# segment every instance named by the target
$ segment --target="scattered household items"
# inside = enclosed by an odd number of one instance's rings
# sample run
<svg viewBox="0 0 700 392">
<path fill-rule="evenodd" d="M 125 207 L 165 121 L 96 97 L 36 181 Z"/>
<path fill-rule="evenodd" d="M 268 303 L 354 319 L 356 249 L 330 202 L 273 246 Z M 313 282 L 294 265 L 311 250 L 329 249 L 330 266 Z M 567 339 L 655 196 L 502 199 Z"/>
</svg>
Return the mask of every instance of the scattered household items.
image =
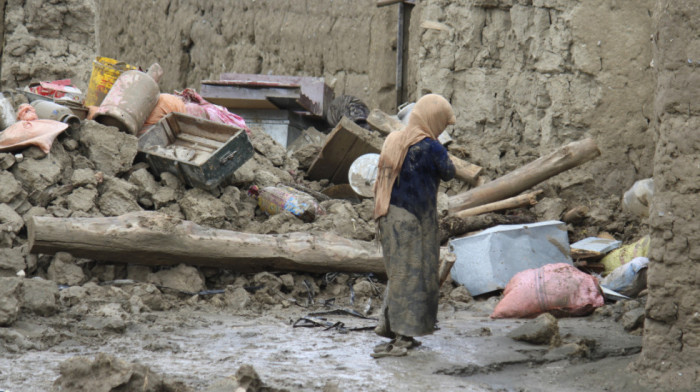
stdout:
<svg viewBox="0 0 700 392">
<path fill-rule="evenodd" d="M 516 195 L 553 176 L 590 160 L 601 154 L 594 140 L 590 138 L 570 143 L 549 155 L 540 158 L 505 175 L 495 180 L 449 198 L 449 209 L 451 213 L 493 202 Z"/>
<path fill-rule="evenodd" d="M 454 281 L 465 286 L 472 295 L 478 295 L 504 289 L 511 278 L 518 273 L 529 268 L 536 268 L 547 264 L 558 263 L 572 264 L 569 252 L 568 234 L 564 223 L 559 221 L 548 221 L 536 223 L 517 225 L 502 225 L 490 228 L 472 236 L 450 240 L 450 249 L 458 256 L 450 274 Z"/>
<path fill-rule="evenodd" d="M 396 116 L 401 123 L 407 125 L 413 108 L 415 105 L 415 101 L 410 103 L 406 103 L 398 107 L 399 111 Z M 439 135 L 438 140 L 440 143 L 446 146 L 453 141 L 449 134 L 447 130 L 445 130 Z"/>
<path fill-rule="evenodd" d="M 360 126 L 366 129 L 370 129 L 367 123 L 367 118 L 369 115 L 369 109 L 365 103 L 355 96 L 347 95 L 342 95 L 337 97 L 330 103 L 326 115 L 326 120 L 331 127 L 334 128 L 338 125 L 342 117 L 346 117 Z"/>
<path fill-rule="evenodd" d="M 280 144 L 286 148 L 298 137 L 303 130 L 311 126 L 320 128 L 319 123 L 325 124 L 324 115 L 333 97 L 333 92 L 325 83 L 323 78 L 276 75 L 225 73 L 220 75 L 220 81 L 208 80 L 202 81 L 201 93 L 206 100 L 233 110 L 241 116 L 251 126 L 258 126 Z"/>
<path fill-rule="evenodd" d="M 29 104 L 21 104 L 18 108 L 16 121 L 31 121 L 39 119 L 36 111 L 35 107 Z"/>
<path fill-rule="evenodd" d="M 292 325 L 293 328 L 304 327 L 310 328 L 317 327 L 322 327 L 324 331 L 334 329 L 341 333 L 346 333 L 350 331 L 358 331 L 373 330 L 376 326 L 376 322 L 367 325 L 367 320 L 374 321 L 378 319 L 368 317 L 352 309 L 339 309 L 341 308 L 327 311 L 313 312 L 296 320 Z M 347 316 L 350 316 L 355 319 L 366 320 L 358 325 L 351 326 L 347 325 L 350 321 Z M 337 321 L 330 321 L 326 316 L 336 316 Z"/>
<path fill-rule="evenodd" d="M 162 119 L 166 115 L 173 112 L 183 113 L 187 113 L 184 99 L 178 96 L 171 94 L 164 94 L 160 93 L 156 105 L 145 121 L 143 127 L 139 132 L 138 136 L 140 136 L 148 130 L 152 126 Z"/>
<path fill-rule="evenodd" d="M 490 318 L 531 318 L 547 312 L 557 317 L 580 316 L 589 314 L 596 308 L 604 305 L 604 299 L 596 278 L 580 271 L 571 265 L 562 263 L 548 264 L 536 269 L 529 269 L 518 273 L 509 281 L 504 291 L 502 298 L 493 311 Z"/>
<path fill-rule="evenodd" d="M 94 120 L 104 125 L 117 127 L 120 131 L 134 135 L 138 134 L 147 118 L 157 104 L 160 91 L 157 83 L 162 73 L 162 68 L 155 62 L 146 73 L 136 70 L 127 71 L 121 74 L 103 100 L 94 116 Z"/>
<path fill-rule="evenodd" d="M 297 112 L 286 110 L 258 109 L 236 109 L 236 113 L 241 116 L 249 127 L 260 129 L 270 136 L 275 142 L 288 149 L 293 142 L 301 135 L 303 131 L 312 125 L 306 118 Z"/>
<path fill-rule="evenodd" d="M 371 198 L 374 196 L 373 189 L 376 180 L 379 158 L 379 154 L 373 153 L 365 154 L 357 158 L 350 167 L 348 174 L 349 183 L 355 193 L 360 196 L 367 198 Z"/>
<path fill-rule="evenodd" d="M 590 251 L 604 254 L 609 252 L 620 247 L 622 243 L 621 241 L 607 238 L 593 237 L 587 237 L 571 245 L 572 250 L 574 249 L 578 249 L 586 251 Z"/>
<path fill-rule="evenodd" d="M 609 274 L 600 281 L 601 286 L 620 293 L 626 296 L 632 297 L 636 297 L 640 292 L 646 288 L 647 279 L 646 279 L 649 260 L 647 257 L 637 257 L 629 262 L 622 265 Z"/>
<path fill-rule="evenodd" d="M 387 135 L 392 132 L 401 130 L 404 126 L 404 124 L 396 118 L 392 117 L 378 109 L 375 109 L 371 111 L 367 121 L 372 128 L 377 130 L 383 134 Z M 451 154 L 449 154 L 451 160 L 455 166 L 456 172 L 455 177 L 470 184 L 475 184 L 483 168 L 480 167 L 467 162 Z"/>
<path fill-rule="evenodd" d="M 64 98 L 70 100 L 78 102 L 82 102 L 83 99 L 81 90 L 73 86 L 70 79 L 63 79 L 50 82 L 43 81 L 29 84 L 27 90 L 32 93 L 52 99 Z"/>
<path fill-rule="evenodd" d="M 325 110 L 333 97 L 333 92 L 325 83 L 323 78 L 297 76 L 229 73 L 222 73 L 219 81 L 213 80 L 202 81 L 201 94 L 206 100 L 226 107 L 230 109 L 279 109 L 306 112 L 311 115 L 322 118 Z"/>
<path fill-rule="evenodd" d="M 250 133 L 245 121 L 242 117 L 230 112 L 224 107 L 212 103 L 201 97 L 194 89 L 188 88 L 180 92 L 176 92 L 176 94 L 182 97 L 186 104 L 186 113 L 199 117 L 207 118 L 208 120 L 234 126 L 243 129 L 248 133 Z"/>
<path fill-rule="evenodd" d="M 61 133 L 67 129 L 68 124 L 52 120 L 46 120 L 36 119 L 29 121 L 18 121 L 0 133 L 0 152 L 21 150 L 32 145 L 39 147 L 44 153 L 48 154 L 55 138 Z"/>
<path fill-rule="evenodd" d="M 605 269 L 604 276 L 612 272 L 619 267 L 638 257 L 647 257 L 649 253 L 650 243 L 650 236 L 648 235 L 631 244 L 625 245 L 607 254 L 601 261 Z"/>
<path fill-rule="evenodd" d="M 151 168 L 157 176 L 164 172 L 169 172 L 179 177 L 182 181 L 190 186 L 211 189 L 217 186 L 228 176 L 233 173 L 254 155 L 253 148 L 244 130 L 237 127 L 179 113 L 173 112 L 164 117 L 139 138 L 138 145 L 139 152 L 144 153 Z"/>
<path fill-rule="evenodd" d="M 355 160 L 364 154 L 373 153 L 378 154 L 381 150 L 383 140 L 369 131 L 359 126 L 347 118 L 343 118 L 333 131 L 329 134 L 321 151 L 311 165 L 307 173 L 307 178 L 314 180 L 328 179 L 334 184 L 345 184 L 349 183 L 348 174 L 350 167 Z"/>
<path fill-rule="evenodd" d="M 93 61 L 93 66 L 88 88 L 85 99 L 85 106 L 99 106 L 116 81 L 123 72 L 133 70 L 137 70 L 138 68 L 121 61 L 105 57 L 96 57 Z"/>
<path fill-rule="evenodd" d="M 36 101 L 31 102 L 31 106 L 36 110 L 36 114 L 39 119 L 48 119 L 62 122 L 68 124 L 71 129 L 75 130 L 80 127 L 81 121 L 74 113 L 72 110 L 65 106 L 53 102 L 36 100 Z"/>
<path fill-rule="evenodd" d="M 262 211 L 269 215 L 274 215 L 284 211 L 287 211 L 307 222 L 314 221 L 317 216 L 326 214 L 324 210 L 318 203 L 315 198 L 308 194 L 293 188 L 284 186 L 269 187 L 265 187 L 261 189 L 254 185 L 248 189 L 248 195 L 254 198 Z"/>
<path fill-rule="evenodd" d="M 652 178 L 640 180 L 635 182 L 631 188 L 624 193 L 622 204 L 623 210 L 636 216 L 642 218 L 647 218 L 649 215 L 649 210 L 654 193 L 654 183 Z"/>
<path fill-rule="evenodd" d="M 255 234 L 208 228 L 156 212 L 135 212 L 116 217 L 78 218 L 59 218 L 35 216 L 27 220 L 27 233 L 30 252 L 48 254 L 67 252 L 76 257 L 80 257 L 140 265 L 177 265 L 181 263 L 192 265 L 225 268 L 241 272 L 280 270 L 314 272 L 345 272 L 372 273 L 382 276 L 386 275 L 381 250 L 372 242 L 352 240 L 328 233 L 314 235 L 300 232 L 276 235 Z"/>
</svg>

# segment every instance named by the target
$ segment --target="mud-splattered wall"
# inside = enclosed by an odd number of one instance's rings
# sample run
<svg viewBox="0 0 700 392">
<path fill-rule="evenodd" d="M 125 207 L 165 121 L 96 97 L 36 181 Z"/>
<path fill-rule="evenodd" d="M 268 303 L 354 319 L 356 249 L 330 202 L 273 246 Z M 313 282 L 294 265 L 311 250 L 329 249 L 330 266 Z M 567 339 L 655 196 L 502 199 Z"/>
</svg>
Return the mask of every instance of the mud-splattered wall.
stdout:
<svg viewBox="0 0 700 392">
<path fill-rule="evenodd" d="M 593 197 L 609 201 L 592 211 L 593 219 L 612 230 L 620 230 L 621 222 L 615 222 L 613 213 L 623 192 L 636 180 L 651 176 L 654 139 L 649 123 L 653 113 L 652 100 L 654 85 L 650 64 L 652 58 L 650 45 L 652 0 L 630 2 L 609 0 L 429 0 L 424 3 L 419 23 L 421 45 L 418 55 L 418 92 L 439 92 L 449 98 L 456 110 L 458 122 L 453 132 L 459 142 L 468 148 L 471 161 L 485 167 L 492 176 L 501 175 L 569 142 L 587 137 L 594 137 L 603 155 L 581 168 L 560 175 L 547 183 L 552 186 L 548 194 L 588 203 Z"/>
<path fill-rule="evenodd" d="M 6 90 L 24 86 L 33 81 L 71 78 L 76 85 L 83 89 L 87 87 L 95 51 L 95 0 L 57 0 L 53 1 L 31 0 L 7 0 L 2 2 L 4 6 L 4 37 L 2 48 L 1 73 L 0 77 L 2 88 Z"/>
<path fill-rule="evenodd" d="M 395 62 L 396 18 L 390 7 L 377 9 L 375 1 L 369 0 L 284 0 L 241 0 L 225 2 L 203 0 L 181 1 L 170 0 L 140 1 L 99 1 L 100 7 L 99 38 L 101 55 L 113 57 L 145 67 L 156 60 L 165 68 L 165 74 L 161 86 L 163 91 L 188 87 L 198 87 L 201 80 L 218 78 L 221 72 L 262 73 L 315 76 L 323 76 L 338 94 L 356 95 L 373 107 L 382 107 L 388 110 L 394 108 Z"/>
<path fill-rule="evenodd" d="M 655 27 L 653 34 L 654 62 L 657 75 L 657 85 L 654 109 L 654 120 L 658 135 L 654 167 L 655 194 L 650 219 L 652 230 L 651 254 L 652 264 L 648 274 L 649 298 L 647 303 L 643 350 L 638 365 L 651 382 L 663 390 L 697 390 L 700 383 L 700 199 L 698 195 L 700 187 L 700 88 L 700 4 L 697 0 L 661 0 L 654 10 Z"/>
</svg>

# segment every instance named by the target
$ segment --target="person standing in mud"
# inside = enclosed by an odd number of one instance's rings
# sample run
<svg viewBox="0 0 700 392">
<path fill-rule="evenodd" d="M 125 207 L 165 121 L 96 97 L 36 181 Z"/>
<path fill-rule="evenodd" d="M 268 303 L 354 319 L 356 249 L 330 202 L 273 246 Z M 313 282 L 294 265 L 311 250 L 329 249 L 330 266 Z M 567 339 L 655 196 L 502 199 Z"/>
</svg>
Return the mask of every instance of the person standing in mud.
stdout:
<svg viewBox="0 0 700 392">
<path fill-rule="evenodd" d="M 439 293 L 439 244 L 437 210 L 437 192 L 440 180 L 447 181 L 455 176 L 455 168 L 448 156 L 447 150 L 436 140 L 446 127 L 456 121 L 451 105 L 445 98 L 436 94 L 428 94 L 418 100 L 411 113 L 408 124 L 403 130 L 390 134 L 383 145 L 379 160 L 377 180 L 374 187 L 375 199 L 374 219 L 379 221 L 379 233 L 388 279 L 387 287 L 376 333 L 392 340 L 375 347 L 372 357 L 399 356 L 406 355 L 407 350 L 422 344 L 413 338 L 433 333 L 436 321 Z"/>
</svg>

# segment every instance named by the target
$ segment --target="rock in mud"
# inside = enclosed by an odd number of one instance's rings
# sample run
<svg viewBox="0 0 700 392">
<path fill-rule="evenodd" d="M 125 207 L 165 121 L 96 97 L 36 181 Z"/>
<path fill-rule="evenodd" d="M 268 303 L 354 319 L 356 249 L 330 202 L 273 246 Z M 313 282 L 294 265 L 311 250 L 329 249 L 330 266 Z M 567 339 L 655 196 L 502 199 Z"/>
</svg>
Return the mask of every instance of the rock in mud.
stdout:
<svg viewBox="0 0 700 392">
<path fill-rule="evenodd" d="M 160 271 L 150 276 L 151 283 L 172 289 L 189 293 L 196 293 L 206 289 L 204 277 L 196 268 L 182 264 L 181 264 L 174 268 Z"/>
<path fill-rule="evenodd" d="M 14 165 L 16 161 L 14 155 L 9 153 L 0 153 L 0 170 L 6 170 L 10 168 Z"/>
<path fill-rule="evenodd" d="M 79 140 L 86 150 L 87 156 L 94 164 L 96 169 L 110 176 L 129 170 L 137 153 L 137 137 L 121 132 L 117 128 L 104 126 L 93 121 L 84 122 L 79 134 Z"/>
<path fill-rule="evenodd" d="M 71 286 L 79 285 L 84 282 L 86 278 L 82 268 L 75 264 L 74 258 L 68 253 L 62 252 L 57 252 L 47 271 L 48 278 L 53 281 L 59 284 L 65 284 Z"/>
<path fill-rule="evenodd" d="M 18 195 L 23 191 L 21 185 L 10 172 L 4 171 L 0 171 L 0 203 L 9 203 Z"/>
<path fill-rule="evenodd" d="M 21 248 L 0 248 L 0 277 L 15 277 L 18 272 L 26 269 L 25 260 Z"/>
<path fill-rule="evenodd" d="M 12 172 L 17 180 L 27 189 L 36 190 L 43 190 L 57 183 L 61 178 L 64 167 L 59 160 L 47 157 L 42 159 L 35 159 L 27 158 L 12 168 Z"/>
<path fill-rule="evenodd" d="M 114 177 L 106 176 L 100 190 L 101 195 L 98 201 L 98 205 L 101 212 L 107 216 L 117 216 L 125 214 L 129 212 L 140 211 L 142 210 L 137 201 L 138 188 L 134 185 L 124 180 Z"/>
<path fill-rule="evenodd" d="M 17 235 L 24 225 L 24 221 L 20 215 L 10 206 L 6 204 L 0 204 L 0 247 L 8 248 L 11 247 Z"/>
<path fill-rule="evenodd" d="M 23 280 L 20 278 L 11 278 L 0 278 L 0 327 L 5 327 L 11 325 L 17 318 L 21 303 L 20 304 L 21 294 L 21 288 Z"/>
<path fill-rule="evenodd" d="M 56 313 L 58 310 L 56 299 L 59 295 L 59 291 L 55 282 L 38 278 L 24 280 L 23 283 L 22 309 L 32 312 L 41 316 L 50 316 Z"/>
<path fill-rule="evenodd" d="M 535 344 L 550 344 L 554 346 L 559 344 L 560 340 L 558 323 L 555 317 L 548 313 L 544 313 L 533 320 L 527 321 L 521 326 L 510 332 L 507 336 L 515 340 L 523 341 Z"/>
<path fill-rule="evenodd" d="M 632 331 L 644 326 L 645 317 L 645 313 L 644 308 L 639 307 L 631 310 L 625 313 L 622 317 L 621 321 L 625 330 L 628 331 Z"/>
<path fill-rule="evenodd" d="M 211 194 L 203 190 L 195 188 L 187 191 L 180 202 L 180 206 L 187 220 L 189 220 L 201 225 L 217 228 L 221 228 L 224 224 L 226 213 L 226 209 L 222 201 L 218 199 Z"/>
<path fill-rule="evenodd" d="M 59 366 L 60 377 L 53 383 L 53 391 L 70 392 L 113 392 L 122 391 L 145 392 L 184 392 L 189 391 L 183 384 L 166 381 L 163 376 L 155 373 L 146 365 L 129 363 L 110 355 L 99 352 L 93 360 L 86 357 L 75 357 L 62 362 Z"/>
<path fill-rule="evenodd" d="M 460 285 L 460 286 L 454 289 L 450 292 L 450 298 L 454 301 L 459 302 L 468 303 L 472 301 L 472 297 L 466 287 Z"/>
<path fill-rule="evenodd" d="M 257 373 L 251 365 L 245 364 L 238 369 L 234 378 L 226 378 L 218 381 L 205 390 L 205 392 L 227 392 L 231 391 L 240 392 L 286 392 L 286 389 L 278 389 L 267 385 L 262 381 Z"/>
<path fill-rule="evenodd" d="M 251 297 L 248 293 L 243 287 L 227 286 L 225 291 L 224 300 L 227 305 L 235 310 L 241 310 L 246 308 L 251 302 Z"/>
</svg>

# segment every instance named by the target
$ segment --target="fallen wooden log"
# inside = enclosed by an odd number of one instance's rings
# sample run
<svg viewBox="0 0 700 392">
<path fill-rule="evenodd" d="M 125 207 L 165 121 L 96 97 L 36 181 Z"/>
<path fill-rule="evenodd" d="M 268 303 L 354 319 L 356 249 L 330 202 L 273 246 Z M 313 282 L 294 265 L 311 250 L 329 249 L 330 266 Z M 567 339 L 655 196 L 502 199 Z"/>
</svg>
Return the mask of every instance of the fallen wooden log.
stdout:
<svg viewBox="0 0 700 392">
<path fill-rule="evenodd" d="M 397 131 L 403 128 L 404 124 L 399 120 L 390 116 L 384 112 L 378 109 L 373 109 L 367 119 L 367 123 L 375 129 L 384 134 L 387 135 L 392 132 Z M 448 154 L 456 169 L 456 178 L 469 183 L 470 184 L 475 184 L 483 169 L 479 166 L 467 162 L 449 153 Z"/>
<path fill-rule="evenodd" d="M 465 218 L 470 216 L 474 216 L 490 212 L 500 211 L 501 210 L 517 208 L 527 206 L 531 206 L 537 204 L 537 196 L 543 192 L 542 190 L 536 190 L 538 191 L 531 192 L 503 200 L 456 212 L 454 215 L 460 218 Z"/>
<path fill-rule="evenodd" d="M 347 239 L 328 233 L 316 235 L 305 233 L 296 233 L 273 235 L 254 234 L 207 228 L 194 223 L 154 212 L 137 212 L 116 217 L 76 218 L 33 217 L 27 222 L 30 253 L 52 254 L 58 252 L 68 252 L 75 256 L 96 260 L 155 266 L 184 264 L 232 269 L 241 272 L 273 271 L 280 270 L 324 273 L 329 272 L 347 272 L 385 274 L 381 248 L 375 243 Z"/>
<path fill-rule="evenodd" d="M 444 218 L 439 221 L 439 233 L 441 245 L 451 238 L 459 236 L 468 233 L 482 230 L 499 225 L 508 224 L 521 224 L 537 221 L 536 215 L 530 213 L 519 215 L 505 215 L 494 213 L 489 213 L 481 215 L 461 218 L 451 215 Z"/>
<path fill-rule="evenodd" d="M 455 212 L 500 200 L 516 195 L 555 175 L 584 163 L 600 155 L 600 152 L 594 140 L 590 138 L 570 143 L 549 155 L 540 158 L 497 179 L 478 187 L 451 197 L 448 201 L 450 214 Z"/>
</svg>

